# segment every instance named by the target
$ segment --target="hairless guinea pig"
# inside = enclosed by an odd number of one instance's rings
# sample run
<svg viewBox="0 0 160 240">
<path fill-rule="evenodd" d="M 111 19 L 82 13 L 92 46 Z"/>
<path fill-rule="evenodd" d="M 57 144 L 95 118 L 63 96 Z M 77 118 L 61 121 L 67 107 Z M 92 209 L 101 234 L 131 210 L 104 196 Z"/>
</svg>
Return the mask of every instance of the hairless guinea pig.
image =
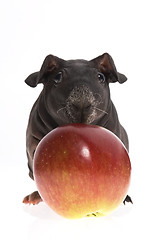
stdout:
<svg viewBox="0 0 160 240">
<path fill-rule="evenodd" d="M 119 137 L 128 150 L 128 138 L 125 130 L 120 123 L 118 117 L 115 107 L 110 98 L 109 82 L 110 83 L 118 82 L 123 84 L 127 79 L 125 76 L 117 71 L 113 60 L 109 54 L 106 53 L 90 61 L 82 60 L 72 60 L 66 61 L 50 54 L 45 59 L 39 72 L 36 72 L 30 75 L 25 81 L 30 87 L 36 87 L 38 83 L 43 83 L 44 87 L 38 98 L 32 108 L 29 119 L 26 136 L 26 146 L 29 170 L 29 176 L 34 180 L 33 169 L 33 158 L 35 150 L 38 144 L 43 137 L 52 130 L 57 127 L 69 123 L 81 123 L 92 124 L 102 126 L 111 131 Z M 23 203 L 37 204 L 42 200 L 37 190 L 24 198 Z M 131 198 L 127 195 L 124 202 L 132 202 Z"/>
</svg>

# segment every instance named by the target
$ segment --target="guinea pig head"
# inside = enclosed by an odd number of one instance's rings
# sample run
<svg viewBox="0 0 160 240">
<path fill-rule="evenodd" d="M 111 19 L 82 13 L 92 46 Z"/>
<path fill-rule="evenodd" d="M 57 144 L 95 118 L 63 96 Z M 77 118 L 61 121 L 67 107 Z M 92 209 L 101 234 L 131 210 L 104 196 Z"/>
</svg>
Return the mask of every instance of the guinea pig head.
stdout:
<svg viewBox="0 0 160 240">
<path fill-rule="evenodd" d="M 97 124 L 100 119 L 104 117 L 108 118 L 108 114 L 110 103 L 110 96 L 109 83 L 117 82 L 122 83 L 128 79 L 124 75 L 117 72 L 114 62 L 110 55 L 106 53 L 90 61 L 82 60 L 72 60 L 66 61 L 57 57 L 50 55 L 46 57 L 39 72 L 34 73 L 29 76 L 25 81 L 28 85 L 32 87 L 36 87 L 38 83 L 43 83 L 44 87 L 41 94 L 45 107 L 49 113 L 57 123 L 59 125 L 70 123 L 76 123 Z"/>
</svg>

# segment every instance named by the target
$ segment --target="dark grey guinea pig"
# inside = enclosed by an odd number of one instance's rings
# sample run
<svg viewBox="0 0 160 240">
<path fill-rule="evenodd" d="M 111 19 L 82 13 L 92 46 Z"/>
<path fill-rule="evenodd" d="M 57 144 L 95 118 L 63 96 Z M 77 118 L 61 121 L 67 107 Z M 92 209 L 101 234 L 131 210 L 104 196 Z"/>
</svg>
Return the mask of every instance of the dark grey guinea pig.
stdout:
<svg viewBox="0 0 160 240">
<path fill-rule="evenodd" d="M 122 74 L 117 71 L 112 58 L 108 53 L 104 53 L 104 54 L 90 61 L 82 60 L 72 60 L 66 61 L 52 55 L 48 55 L 45 59 L 39 72 L 31 74 L 25 81 L 30 87 L 36 87 L 38 83 L 43 83 L 44 87 L 37 100 L 34 104 L 30 114 L 26 137 L 26 147 L 28 159 L 29 173 L 30 177 L 34 180 L 33 169 L 33 158 L 35 150 L 38 144 L 43 137 L 52 130 L 57 127 L 69 123 L 83 123 L 103 126 L 111 131 L 119 137 L 128 150 L 128 138 L 126 132 L 119 122 L 117 112 L 110 98 L 109 83 L 120 82 L 118 83 L 123 83 L 128 79 Z M 24 198 L 24 203 L 29 203 L 36 204 L 43 200 L 42 199 L 37 191 Z M 128 195 L 124 201 L 132 201 Z"/>
</svg>

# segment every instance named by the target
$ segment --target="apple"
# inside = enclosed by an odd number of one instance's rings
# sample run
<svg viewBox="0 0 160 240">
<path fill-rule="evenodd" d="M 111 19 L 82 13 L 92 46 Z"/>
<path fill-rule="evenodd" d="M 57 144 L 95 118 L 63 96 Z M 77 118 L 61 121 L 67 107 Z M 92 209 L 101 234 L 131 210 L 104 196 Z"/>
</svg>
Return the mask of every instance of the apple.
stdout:
<svg viewBox="0 0 160 240">
<path fill-rule="evenodd" d="M 106 129 L 98 126 L 81 124 L 70 124 L 58 127 L 46 135 L 41 141 L 37 147 L 34 158 L 34 174 L 37 187 L 42 198 L 55 212 L 64 217 L 69 218 L 79 218 L 92 215 L 97 216 L 106 215 L 115 209 L 121 204 L 125 197 L 129 186 L 131 173 L 131 166 L 129 156 L 127 151 L 123 144 L 113 133 Z"/>
</svg>

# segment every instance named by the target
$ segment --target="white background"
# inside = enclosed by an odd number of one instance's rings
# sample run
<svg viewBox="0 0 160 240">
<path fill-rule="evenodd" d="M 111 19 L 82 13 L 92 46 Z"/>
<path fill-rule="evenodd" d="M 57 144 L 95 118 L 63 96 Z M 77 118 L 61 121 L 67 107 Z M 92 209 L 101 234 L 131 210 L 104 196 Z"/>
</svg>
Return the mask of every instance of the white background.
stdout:
<svg viewBox="0 0 160 240">
<path fill-rule="evenodd" d="M 160 210 L 160 161 L 159 156 L 160 142 L 159 138 L 160 130 L 160 98 L 159 91 L 160 73 L 159 69 L 160 59 L 160 25 L 159 0 L 137 0 L 114 0 L 110 1 L 104 0 L 83 0 L 79 1 L 71 0 L 43 0 L 1 0 L 0 5 L 0 128 L 0 145 L 1 149 L 0 164 L 0 214 L 1 222 L 0 239 L 48 239 L 111 239 L 160 239 L 160 224 L 159 220 Z M 23 197 L 36 189 L 34 182 L 28 177 L 27 160 L 25 152 L 25 132 L 30 110 L 42 87 L 41 85 L 34 89 L 28 87 L 24 82 L 25 78 L 31 73 L 39 70 L 46 55 L 52 54 L 65 59 L 83 58 L 89 60 L 96 57 L 107 51 L 114 59 L 117 69 L 128 77 L 128 81 L 121 85 L 117 83 L 110 85 L 112 99 L 115 104 L 119 114 L 120 121 L 127 131 L 130 139 L 130 156 L 132 164 L 132 179 L 129 193 L 134 201 L 134 205 L 121 206 L 113 213 L 107 217 L 76 220 L 66 220 L 52 212 L 44 203 L 37 206 L 26 206 L 22 204 Z"/>
</svg>

